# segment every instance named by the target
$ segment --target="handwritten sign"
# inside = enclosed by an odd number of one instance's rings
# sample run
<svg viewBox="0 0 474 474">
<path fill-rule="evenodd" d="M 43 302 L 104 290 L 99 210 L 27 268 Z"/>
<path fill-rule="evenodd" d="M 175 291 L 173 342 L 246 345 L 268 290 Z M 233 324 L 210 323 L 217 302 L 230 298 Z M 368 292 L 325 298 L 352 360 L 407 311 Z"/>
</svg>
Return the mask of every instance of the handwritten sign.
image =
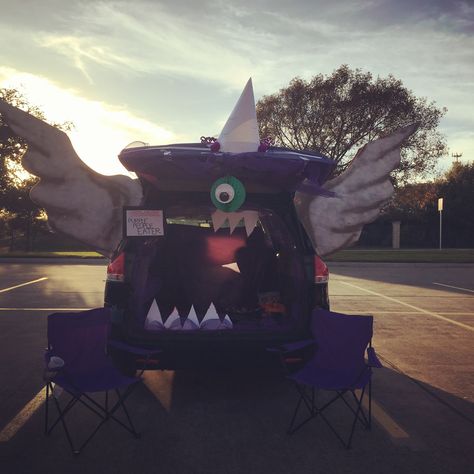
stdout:
<svg viewBox="0 0 474 474">
<path fill-rule="evenodd" d="M 164 235 L 163 220 L 163 210 L 131 210 L 129 209 L 125 211 L 126 237 L 139 237 L 162 236 Z"/>
</svg>

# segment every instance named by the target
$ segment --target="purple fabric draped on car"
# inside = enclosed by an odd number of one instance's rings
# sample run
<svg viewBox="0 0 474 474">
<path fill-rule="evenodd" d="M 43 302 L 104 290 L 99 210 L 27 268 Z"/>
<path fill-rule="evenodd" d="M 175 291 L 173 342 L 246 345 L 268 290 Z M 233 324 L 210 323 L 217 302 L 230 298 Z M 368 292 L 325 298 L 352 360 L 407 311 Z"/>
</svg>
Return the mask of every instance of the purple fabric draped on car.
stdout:
<svg viewBox="0 0 474 474">
<path fill-rule="evenodd" d="M 124 149 L 118 157 L 127 170 L 135 172 L 141 178 L 158 186 L 180 182 L 192 189 L 203 186 L 209 187 L 217 179 L 225 175 L 232 175 L 244 182 L 246 186 L 261 188 L 266 192 L 295 191 L 300 190 L 315 195 L 332 195 L 321 187 L 328 178 L 336 165 L 334 161 L 322 155 L 309 152 L 300 152 L 283 148 L 271 147 L 266 152 L 238 153 L 214 153 L 208 148 L 200 144 L 191 144 L 187 145 L 173 145 L 158 147 L 144 147 Z"/>
</svg>

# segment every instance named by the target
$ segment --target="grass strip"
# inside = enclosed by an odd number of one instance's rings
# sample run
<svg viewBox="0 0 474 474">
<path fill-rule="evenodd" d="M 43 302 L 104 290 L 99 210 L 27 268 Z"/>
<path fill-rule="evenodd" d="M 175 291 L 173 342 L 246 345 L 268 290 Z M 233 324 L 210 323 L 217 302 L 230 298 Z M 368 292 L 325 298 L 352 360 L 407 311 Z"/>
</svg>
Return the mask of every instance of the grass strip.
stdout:
<svg viewBox="0 0 474 474">
<path fill-rule="evenodd" d="M 350 250 L 343 250 L 323 259 L 327 262 L 370 262 L 415 263 L 474 263 L 474 249 L 399 249 L 354 249 Z"/>
<path fill-rule="evenodd" d="M 343 250 L 324 258 L 325 261 L 332 262 L 366 262 L 423 263 L 474 263 L 474 249 L 395 249 L 352 249 L 348 250 Z M 81 251 L 40 251 L 36 252 L 0 252 L 0 258 L 82 258 L 86 259 L 105 258 L 100 253 Z"/>
<path fill-rule="evenodd" d="M 86 259 L 95 258 L 105 258 L 97 252 L 79 251 L 60 251 L 56 252 L 52 251 L 25 252 L 24 252 L 6 252 L 0 253 L 0 258 L 82 258 Z"/>
</svg>

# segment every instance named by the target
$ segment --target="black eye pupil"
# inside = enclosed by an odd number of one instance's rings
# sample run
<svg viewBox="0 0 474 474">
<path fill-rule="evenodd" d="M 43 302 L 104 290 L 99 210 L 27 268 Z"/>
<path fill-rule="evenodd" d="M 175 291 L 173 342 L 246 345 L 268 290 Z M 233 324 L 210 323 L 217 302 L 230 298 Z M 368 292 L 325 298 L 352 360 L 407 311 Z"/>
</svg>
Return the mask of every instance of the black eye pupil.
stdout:
<svg viewBox="0 0 474 474">
<path fill-rule="evenodd" d="M 227 202 L 230 198 L 230 197 L 229 193 L 224 191 L 219 194 L 219 198 L 221 202 Z"/>
</svg>

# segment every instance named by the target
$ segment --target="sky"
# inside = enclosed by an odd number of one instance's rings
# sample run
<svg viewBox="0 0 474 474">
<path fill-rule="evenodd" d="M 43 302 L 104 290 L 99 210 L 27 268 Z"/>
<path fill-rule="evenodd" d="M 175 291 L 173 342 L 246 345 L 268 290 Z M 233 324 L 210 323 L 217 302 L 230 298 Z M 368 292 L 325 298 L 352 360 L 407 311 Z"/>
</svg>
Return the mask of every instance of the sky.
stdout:
<svg viewBox="0 0 474 474">
<path fill-rule="evenodd" d="M 450 154 L 440 162 L 441 169 L 447 169 L 453 161 L 451 153 L 462 153 L 461 162 L 474 162 L 474 0 L 357 0 L 351 1 L 319 0 L 244 0 L 237 2 L 218 0 L 123 1 L 61 0 L 0 0 L 0 87 L 17 88 L 53 122 L 71 121 L 75 126 L 69 134 L 79 156 L 91 167 L 104 174 L 125 173 L 116 156 L 129 143 L 137 140 L 156 145 L 183 142 L 198 142 L 201 136 L 217 136 L 250 76 L 253 80 L 256 100 L 285 86 L 296 76 L 308 79 L 317 74 L 329 75 L 343 63 L 384 78 L 391 73 L 418 97 L 425 97 L 448 110 L 439 128 L 446 136 Z"/>
</svg>

